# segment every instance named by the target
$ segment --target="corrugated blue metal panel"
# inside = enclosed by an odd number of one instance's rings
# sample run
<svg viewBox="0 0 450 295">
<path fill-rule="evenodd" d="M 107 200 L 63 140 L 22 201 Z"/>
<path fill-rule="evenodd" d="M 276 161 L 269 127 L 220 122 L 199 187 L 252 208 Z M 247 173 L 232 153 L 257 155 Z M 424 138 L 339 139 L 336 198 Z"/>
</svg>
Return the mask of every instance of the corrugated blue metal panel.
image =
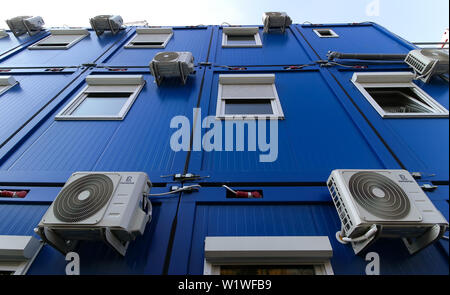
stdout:
<svg viewBox="0 0 450 295">
<path fill-rule="evenodd" d="M 449 118 L 382 118 L 355 86 L 350 81 L 353 71 L 335 71 L 338 79 L 348 92 L 363 112 L 377 129 L 405 165 L 408 170 L 423 172 L 425 178 L 433 180 L 449 181 Z M 436 77 L 428 85 L 421 82 L 416 83 L 442 105 L 449 110 L 449 88 L 447 83 L 441 79 Z M 391 71 L 388 67 L 383 71 Z"/>
<path fill-rule="evenodd" d="M 0 67 L 53 67 L 76 66 L 86 63 L 92 63 L 104 53 L 109 48 L 126 35 L 126 33 L 129 29 L 120 31 L 118 34 L 105 33 L 98 37 L 95 32 L 89 29 L 90 35 L 86 37 L 68 49 L 30 50 L 26 47 L 3 60 L 0 57 Z"/>
<path fill-rule="evenodd" d="M 263 46 L 260 48 L 222 48 L 222 30 L 221 28 L 215 31 L 217 41 L 213 45 L 212 49 L 215 53 L 212 61 L 216 64 L 229 66 L 236 65 L 242 66 L 261 65 L 283 65 L 306 64 L 312 63 L 311 61 L 302 45 L 292 31 L 294 27 L 290 26 L 284 34 L 278 33 L 263 34 L 261 26 L 259 32 Z"/>
<path fill-rule="evenodd" d="M 49 114 L 29 139 L 23 144 L 10 156 L 4 159 L 2 167 L 4 174 L 23 172 L 28 172 L 30 178 L 43 173 L 49 173 L 58 178 L 59 182 L 64 182 L 71 173 L 82 170 L 107 171 L 143 171 L 148 173 L 154 181 L 168 181 L 159 175 L 181 172 L 185 165 L 186 152 L 174 152 L 170 147 L 170 141 L 171 133 L 176 131 L 170 128 L 170 121 L 174 116 L 181 115 L 192 117 L 192 109 L 196 104 L 203 70 L 201 68 L 196 75 L 189 78 L 186 86 L 180 85 L 180 81 L 168 81 L 158 88 L 154 82 L 153 77 L 146 72 L 141 73 L 146 80 L 146 84 L 123 121 L 54 121 L 54 115 L 62 109 L 78 92 L 85 84 L 84 78 L 77 80 L 76 87 L 64 100 L 56 110 L 47 110 Z M 32 181 L 26 176 L 24 181 Z"/>
<path fill-rule="evenodd" d="M 296 28 L 308 41 L 317 53 L 323 59 L 327 59 L 327 51 L 335 51 L 347 53 L 391 53 L 393 54 L 408 53 L 414 46 L 399 38 L 382 27 L 376 24 L 370 23 L 361 23 L 363 24 L 315 25 L 297 25 Z M 332 38 L 320 38 L 312 29 L 329 28 L 333 30 L 340 37 Z"/>
<path fill-rule="evenodd" d="M 9 31 L 7 31 L 8 35 L 7 37 L 1 38 L 0 39 L 0 57 L 3 55 L 13 51 L 17 49 L 23 44 L 27 44 L 34 41 L 38 40 L 45 36 L 48 32 L 42 32 L 33 36 L 30 37 L 30 36 L 26 34 L 15 38 L 14 34 Z"/>
<path fill-rule="evenodd" d="M 173 28 L 173 37 L 170 39 L 165 48 L 157 48 L 153 49 L 149 48 L 144 48 L 136 49 L 123 47 L 136 35 L 134 34 L 129 34 L 127 38 L 117 46 L 113 53 L 109 53 L 101 61 L 108 66 L 138 66 L 147 67 L 156 53 L 163 51 L 187 51 L 192 52 L 196 63 L 206 61 L 209 46 L 213 27 L 209 26 L 210 27 L 188 28 Z"/>
<path fill-rule="evenodd" d="M 171 264 L 171 274 L 203 274 L 204 240 L 206 236 L 298 236 L 321 235 L 328 236 L 333 248 L 333 257 L 331 261 L 335 274 L 365 274 L 365 268 L 367 264 L 363 256 L 355 256 L 350 246 L 341 244 L 335 240 L 335 232 L 340 229 L 340 223 L 335 208 L 329 200 L 329 194 L 326 187 L 256 187 L 263 190 L 264 198 L 260 200 L 235 200 L 225 199 L 225 188 L 202 188 L 199 193 L 183 194 L 178 222 L 179 226 L 177 230 Z M 445 250 L 445 243 L 449 241 L 442 241 L 434 244 L 415 255 L 410 256 L 401 240 L 380 239 L 368 250 L 377 252 L 380 256 L 381 266 L 381 274 L 448 274 L 449 270 L 448 259 L 448 254 Z M 448 219 L 448 203 L 444 201 L 435 201 L 435 203 L 446 203 L 439 207 Z M 249 188 L 240 187 L 236 189 L 256 189 L 255 187 Z"/>
<path fill-rule="evenodd" d="M 371 130 L 363 123 L 354 118 L 356 110 L 344 105 L 334 93 L 318 70 L 296 72 L 286 71 L 270 71 L 266 68 L 263 73 L 274 73 L 276 87 L 284 113 L 286 119 L 278 121 L 278 152 L 276 160 L 272 162 L 261 162 L 259 156 L 269 152 L 260 152 L 257 146 L 256 151 L 248 151 L 247 143 L 244 151 L 225 151 L 225 127 L 222 125 L 222 151 L 200 152 L 196 151 L 192 152 L 189 168 L 190 172 L 197 172 L 203 175 L 210 175 L 207 181 L 256 182 L 266 181 L 273 182 L 325 182 L 331 170 L 341 168 L 398 168 L 398 166 L 379 144 L 379 140 L 371 136 Z M 215 72 L 206 77 L 211 84 L 205 86 L 201 104 L 203 118 L 207 116 L 215 116 L 218 91 L 218 79 L 220 72 Z M 203 128 L 202 135 L 208 130 Z M 248 74 L 252 72 L 246 71 L 241 73 Z"/>
<path fill-rule="evenodd" d="M 17 74 L 10 71 L 7 75 L 13 76 L 19 83 L 4 93 L 0 95 L 0 114 L 2 114 L 2 120 L 0 132 L 0 145 L 18 129 L 47 103 L 66 85 L 74 78 L 73 73 L 43 73 Z"/>
</svg>

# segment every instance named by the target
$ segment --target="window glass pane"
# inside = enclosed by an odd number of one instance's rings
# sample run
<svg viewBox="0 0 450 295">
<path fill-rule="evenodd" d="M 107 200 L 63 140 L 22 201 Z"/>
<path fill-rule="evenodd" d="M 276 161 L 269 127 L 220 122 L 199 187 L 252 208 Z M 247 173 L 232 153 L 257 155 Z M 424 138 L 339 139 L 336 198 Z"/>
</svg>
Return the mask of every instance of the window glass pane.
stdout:
<svg viewBox="0 0 450 295">
<path fill-rule="evenodd" d="M 220 274 L 223 275 L 315 275 L 314 265 L 220 265 Z"/>
<path fill-rule="evenodd" d="M 385 112 L 390 113 L 433 113 L 433 108 L 426 102 L 411 88 L 406 87 L 402 88 L 400 87 L 398 88 L 366 88 L 366 90 L 371 96 Z"/>
<path fill-rule="evenodd" d="M 233 99 L 229 100 L 225 100 L 225 115 L 236 115 L 249 114 L 253 115 L 262 114 L 273 114 L 273 112 L 271 104 L 271 100 L 265 99 L 250 100 L 248 99 Z"/>
<path fill-rule="evenodd" d="M 239 44 L 241 45 L 256 44 L 255 38 L 254 35 L 227 35 L 227 44 Z"/>
<path fill-rule="evenodd" d="M 70 114 L 76 116 L 118 116 L 120 111 L 126 102 L 130 98 L 131 93 L 89 93 L 82 103 Z"/>
<path fill-rule="evenodd" d="M 322 36 L 333 36 L 332 32 L 329 30 L 318 30 L 319 34 Z"/>
<path fill-rule="evenodd" d="M 43 43 L 41 44 L 37 44 L 37 46 L 42 47 L 48 47 L 59 46 L 64 47 L 68 45 L 70 43 Z"/>
</svg>

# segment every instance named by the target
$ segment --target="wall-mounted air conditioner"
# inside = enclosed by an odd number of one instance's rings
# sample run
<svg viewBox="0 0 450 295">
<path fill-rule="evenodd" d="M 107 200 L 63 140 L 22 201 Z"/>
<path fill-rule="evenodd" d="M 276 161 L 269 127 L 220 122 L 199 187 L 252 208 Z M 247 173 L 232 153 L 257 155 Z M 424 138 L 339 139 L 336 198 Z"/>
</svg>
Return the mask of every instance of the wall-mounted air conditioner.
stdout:
<svg viewBox="0 0 450 295">
<path fill-rule="evenodd" d="M 125 255 L 129 242 L 138 235 L 143 234 L 146 224 L 151 220 L 152 208 L 147 196 L 151 187 L 151 183 L 145 173 L 137 172 L 77 172 L 71 176 L 43 217 L 35 231 L 41 236 L 44 241 L 63 253 L 71 252 L 79 240 L 103 240 L 121 254 Z"/>
<path fill-rule="evenodd" d="M 341 231 L 337 233 L 338 240 L 345 243 L 350 241 L 356 254 L 364 250 L 376 240 L 381 237 L 401 238 L 411 254 L 419 251 L 443 236 L 448 227 L 448 222 L 435 207 L 408 171 L 402 170 L 333 170 L 327 182 L 327 185 L 341 221 Z"/>
<path fill-rule="evenodd" d="M 152 74 L 155 78 L 155 80 L 159 86 L 164 78 L 179 77 L 184 85 L 187 79 L 188 75 L 194 72 L 194 58 L 191 52 L 158 52 L 154 57 L 149 66 Z"/>
<path fill-rule="evenodd" d="M 121 16 L 119 15 L 99 15 L 89 19 L 92 29 L 96 32 L 97 36 L 102 34 L 106 31 L 110 31 L 113 35 L 119 32 L 119 30 L 123 28 L 123 20 Z"/>
<path fill-rule="evenodd" d="M 284 12 L 265 12 L 262 17 L 264 28 L 263 33 L 267 33 L 272 29 L 281 30 L 281 32 L 284 32 L 286 28 L 292 24 L 292 21 L 290 17 Z"/>
<path fill-rule="evenodd" d="M 4 38 L 9 36 L 7 32 L 3 29 L 0 29 L 0 39 Z"/>
<path fill-rule="evenodd" d="M 6 21 L 7 25 L 15 36 L 20 36 L 27 33 L 31 36 L 36 34 L 43 29 L 44 22 L 41 16 L 19 16 L 13 18 Z"/>
<path fill-rule="evenodd" d="M 432 76 L 447 73 L 449 72 L 449 55 L 448 51 L 440 49 L 417 49 L 409 52 L 405 59 L 405 63 L 406 63 L 413 68 L 418 78 L 426 83 L 428 83 Z"/>
</svg>

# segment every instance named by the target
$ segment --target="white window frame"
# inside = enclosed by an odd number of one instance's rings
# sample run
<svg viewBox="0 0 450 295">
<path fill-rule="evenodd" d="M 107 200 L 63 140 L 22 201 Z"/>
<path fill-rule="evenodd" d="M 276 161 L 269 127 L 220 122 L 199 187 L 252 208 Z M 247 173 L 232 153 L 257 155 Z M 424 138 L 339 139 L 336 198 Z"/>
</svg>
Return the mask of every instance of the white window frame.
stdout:
<svg viewBox="0 0 450 295">
<path fill-rule="evenodd" d="M 225 237 L 205 237 L 205 244 L 204 275 L 220 275 L 220 265 L 309 265 L 314 266 L 316 275 L 332 275 L 334 274 L 330 261 L 333 253 L 331 245 L 327 236 L 231 236 Z"/>
<path fill-rule="evenodd" d="M 85 87 L 56 115 L 55 120 L 123 120 L 145 84 L 145 81 L 142 75 L 91 75 L 86 78 L 87 86 Z M 117 93 L 123 92 L 132 93 L 118 114 L 114 116 L 106 116 L 102 115 L 90 116 L 76 116 L 72 114 L 84 101 L 88 96 L 89 93 L 96 93 L 94 92 L 107 93 Z"/>
<path fill-rule="evenodd" d="M 90 35 L 89 31 L 85 29 L 55 29 L 53 30 L 49 30 L 51 34 L 45 38 L 35 43 L 28 47 L 28 49 L 35 50 L 39 50 L 62 49 L 68 49 L 86 37 Z M 73 40 L 66 45 L 64 46 L 39 46 L 40 44 L 45 43 L 55 36 L 73 36 Z"/>
<path fill-rule="evenodd" d="M 25 275 L 37 256 L 41 249 L 44 243 L 31 236 L 6 236 L 2 235 L 0 238 L 0 271 L 10 272 L 14 275 Z"/>
<path fill-rule="evenodd" d="M 284 119 L 284 115 L 276 88 L 275 83 L 275 74 L 220 74 L 219 79 L 218 94 L 216 110 L 216 119 L 235 120 L 258 119 Z M 240 114 L 230 115 L 225 114 L 225 110 L 226 100 L 231 100 L 234 99 L 245 99 L 250 100 L 255 99 L 256 102 L 258 99 L 270 100 L 273 112 L 271 115 L 265 114 Z M 264 98 L 256 97 L 231 97 L 227 98 L 222 96 L 223 89 L 223 85 L 254 85 L 268 84 L 271 85 L 273 92 L 273 96 Z"/>
<path fill-rule="evenodd" d="M 173 36 L 173 29 L 171 28 L 138 28 L 137 27 L 135 36 L 123 47 L 128 48 L 165 48 L 167 44 Z M 148 36 L 149 39 L 148 42 L 153 42 L 151 39 L 152 35 L 167 35 L 166 39 L 165 40 L 162 45 L 134 45 L 133 43 L 136 38 L 140 36 Z"/>
<path fill-rule="evenodd" d="M 11 88 L 18 84 L 19 84 L 13 76 L 0 76 L 0 96 Z"/>
<path fill-rule="evenodd" d="M 336 33 L 330 28 L 317 28 L 312 30 L 317 34 L 315 35 L 319 36 L 321 38 L 336 38 L 340 36 Z M 327 35 L 325 36 L 320 34 L 320 31 L 329 31 L 331 35 Z"/>
<path fill-rule="evenodd" d="M 439 103 L 413 82 L 414 74 L 410 72 L 366 72 L 362 73 L 354 73 L 351 80 L 356 87 L 378 113 L 384 118 L 414 118 L 449 117 L 449 113 L 447 109 Z M 389 113 L 384 110 L 369 93 L 365 88 L 410 88 L 425 102 L 433 109 L 433 113 Z"/>
<path fill-rule="evenodd" d="M 262 47 L 262 41 L 259 32 L 259 28 L 257 27 L 224 27 L 222 30 L 222 47 L 226 48 L 247 47 Z M 228 35 L 253 35 L 255 43 L 253 44 L 229 44 L 228 41 Z"/>
</svg>

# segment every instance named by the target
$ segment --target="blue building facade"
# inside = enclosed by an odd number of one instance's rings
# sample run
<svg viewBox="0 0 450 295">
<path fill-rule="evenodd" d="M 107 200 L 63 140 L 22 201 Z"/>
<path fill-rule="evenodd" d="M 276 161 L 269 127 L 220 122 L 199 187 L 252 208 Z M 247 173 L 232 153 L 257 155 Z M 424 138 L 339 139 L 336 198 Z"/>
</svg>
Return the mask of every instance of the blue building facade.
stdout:
<svg viewBox="0 0 450 295">
<path fill-rule="evenodd" d="M 217 236 L 328 236 L 334 253 L 330 261 L 334 274 L 364 274 L 367 263 L 364 256 L 355 255 L 351 247 L 338 242 L 334 235 L 340 228 L 340 221 L 325 182 L 333 169 L 401 169 L 421 173 L 420 184 L 431 184 L 437 187 L 426 194 L 440 212 L 449 220 L 449 118 L 382 118 L 350 80 L 355 73 L 374 72 L 411 72 L 410 68 L 403 62 L 359 62 L 350 67 L 337 64 L 324 67 L 317 61 L 326 60 L 328 51 L 371 53 L 406 54 L 416 46 L 374 23 L 349 24 L 293 24 L 283 33 L 265 33 L 258 27 L 263 46 L 259 48 L 222 48 L 222 26 L 173 27 L 173 36 L 164 49 L 132 49 L 123 47 L 136 35 L 136 27 L 129 27 L 115 35 L 107 33 L 99 36 L 89 29 L 90 35 L 67 50 L 28 50 L 29 46 L 49 34 L 44 32 L 29 38 L 16 39 L 12 36 L 0 39 L 0 76 L 12 76 L 20 83 L 0 95 L 0 190 L 25 190 L 29 192 L 24 199 L 0 198 L 0 235 L 34 235 L 34 229 L 71 174 L 77 171 L 145 171 L 154 185 L 150 193 L 168 192 L 172 185 L 201 184 L 197 192 L 182 192 L 164 197 L 149 197 L 153 205 L 153 217 L 144 234 L 131 243 L 126 256 L 121 256 L 102 242 L 83 242 L 77 250 L 81 260 L 81 274 L 204 274 L 205 238 Z M 194 109 L 201 108 L 201 118 L 216 115 L 219 77 L 225 74 L 274 74 L 277 92 L 284 112 L 284 119 L 278 121 L 278 156 L 275 162 L 260 162 L 258 151 L 172 151 L 170 140 L 174 130 L 169 124 L 174 116 L 185 116 L 194 122 Z M 142 75 L 146 83 L 124 120 L 59 121 L 54 118 L 85 86 L 88 75 Z M 440 240 L 415 255 L 410 255 L 399 239 L 380 239 L 369 249 L 380 254 L 380 274 L 449 274 L 449 240 Z M 158 51 L 190 51 L 195 57 L 195 73 L 189 76 L 186 85 L 171 80 L 157 87 L 148 65 Z M 29 269 L 28 274 L 65 274 L 65 256 L 46 244 Z M 436 76 L 430 83 L 414 82 L 448 110 L 449 106 L 449 84 Z M 228 198 L 223 183 L 238 190 L 259 190 L 264 193 L 262 199 L 244 199 Z M 192 173 L 202 177 L 194 181 L 181 182 L 165 176 L 177 173 Z M 321 38 L 313 31 L 319 28 L 331 28 L 339 38 Z M 208 129 L 193 128 L 193 137 L 202 138 Z"/>
</svg>

